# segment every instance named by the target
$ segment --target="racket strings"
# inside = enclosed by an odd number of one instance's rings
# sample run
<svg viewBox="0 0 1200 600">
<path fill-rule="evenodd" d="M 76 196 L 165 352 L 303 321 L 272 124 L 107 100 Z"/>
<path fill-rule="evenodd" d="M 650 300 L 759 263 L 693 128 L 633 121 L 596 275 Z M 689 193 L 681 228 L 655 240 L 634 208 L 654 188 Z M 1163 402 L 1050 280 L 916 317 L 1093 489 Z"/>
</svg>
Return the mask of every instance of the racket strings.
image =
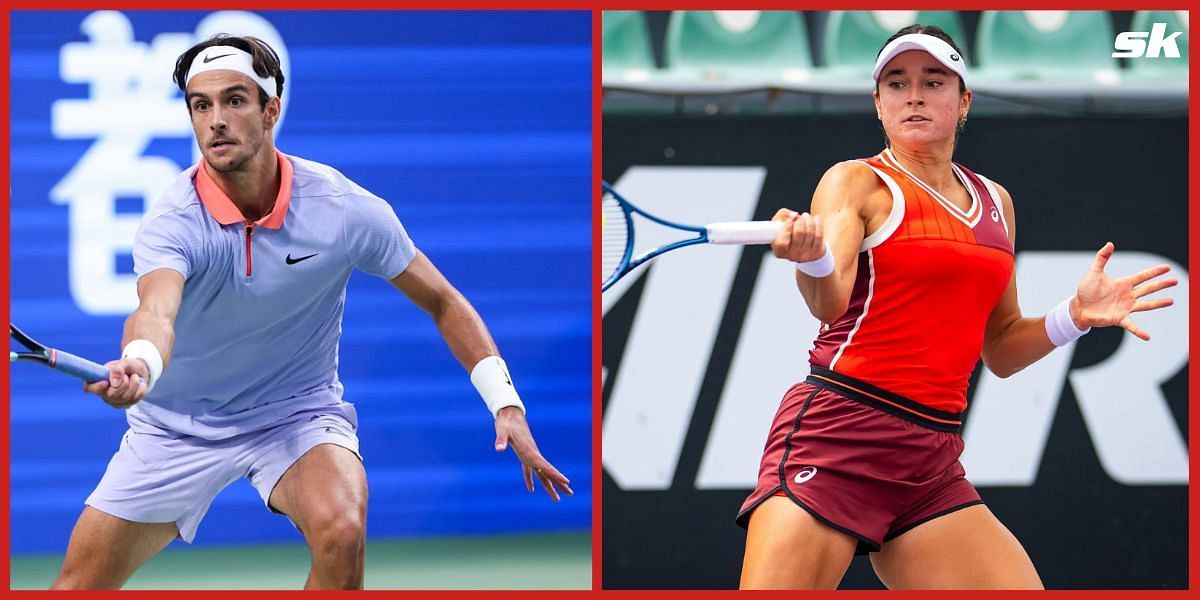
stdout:
<svg viewBox="0 0 1200 600">
<path fill-rule="evenodd" d="M 608 194 L 604 194 L 602 205 L 602 260 L 601 283 L 605 283 L 614 277 L 622 267 L 632 241 L 629 231 L 629 217 L 618 201 Z"/>
</svg>

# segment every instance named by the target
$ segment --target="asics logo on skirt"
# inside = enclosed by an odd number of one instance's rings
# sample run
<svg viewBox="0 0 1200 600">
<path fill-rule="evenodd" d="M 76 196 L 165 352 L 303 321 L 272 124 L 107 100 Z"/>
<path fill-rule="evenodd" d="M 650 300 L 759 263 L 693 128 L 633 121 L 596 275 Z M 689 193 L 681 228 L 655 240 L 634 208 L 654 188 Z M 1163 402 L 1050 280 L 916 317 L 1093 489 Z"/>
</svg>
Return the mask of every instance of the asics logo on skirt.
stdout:
<svg viewBox="0 0 1200 600">
<path fill-rule="evenodd" d="M 802 468 L 793 478 L 795 483 L 800 484 L 804 483 L 813 477 L 817 472 L 817 468 L 811 466 Z"/>
</svg>

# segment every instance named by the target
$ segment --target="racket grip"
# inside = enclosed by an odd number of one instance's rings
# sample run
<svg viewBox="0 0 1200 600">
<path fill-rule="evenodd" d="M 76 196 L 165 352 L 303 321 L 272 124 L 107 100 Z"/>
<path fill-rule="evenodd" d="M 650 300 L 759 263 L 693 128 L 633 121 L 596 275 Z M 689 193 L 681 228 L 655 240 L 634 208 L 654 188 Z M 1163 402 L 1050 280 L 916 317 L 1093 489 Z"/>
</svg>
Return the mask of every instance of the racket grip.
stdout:
<svg viewBox="0 0 1200 600">
<path fill-rule="evenodd" d="M 55 360 L 53 368 L 60 371 L 88 382 L 92 383 L 109 379 L 109 369 L 101 365 L 91 361 L 60 350 L 54 350 Z"/>
<path fill-rule="evenodd" d="M 711 223 L 706 226 L 709 244 L 753 245 L 770 244 L 781 231 L 782 223 L 771 221 L 754 221 L 752 222 L 727 222 Z"/>
</svg>

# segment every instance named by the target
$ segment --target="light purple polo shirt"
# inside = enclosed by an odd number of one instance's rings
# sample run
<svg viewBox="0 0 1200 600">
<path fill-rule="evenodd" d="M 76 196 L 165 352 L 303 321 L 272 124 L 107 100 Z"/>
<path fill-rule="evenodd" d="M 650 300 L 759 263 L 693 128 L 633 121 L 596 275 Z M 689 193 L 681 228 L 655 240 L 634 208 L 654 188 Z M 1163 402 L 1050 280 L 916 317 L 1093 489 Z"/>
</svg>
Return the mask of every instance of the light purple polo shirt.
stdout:
<svg viewBox="0 0 1200 600">
<path fill-rule="evenodd" d="M 139 277 L 162 267 L 176 270 L 185 277 L 182 301 L 174 326 L 176 337 L 171 359 L 152 392 L 126 412 L 132 430 L 150 432 L 159 430 L 217 440 L 274 425 L 303 410 L 344 404 L 336 367 L 346 284 L 354 268 L 389 280 L 405 271 L 417 251 L 391 207 L 329 166 L 278 153 L 283 181 L 273 212 L 248 228 L 239 211 L 199 164 L 185 170 L 140 222 L 133 247 L 134 269 Z"/>
</svg>

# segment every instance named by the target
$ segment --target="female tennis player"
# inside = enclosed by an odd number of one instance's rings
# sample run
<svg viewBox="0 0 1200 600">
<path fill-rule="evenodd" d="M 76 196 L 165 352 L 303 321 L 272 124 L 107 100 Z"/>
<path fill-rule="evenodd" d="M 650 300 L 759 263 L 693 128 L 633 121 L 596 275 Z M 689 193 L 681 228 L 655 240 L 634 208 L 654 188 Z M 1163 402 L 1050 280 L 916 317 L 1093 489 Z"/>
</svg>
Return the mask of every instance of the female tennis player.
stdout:
<svg viewBox="0 0 1200 600">
<path fill-rule="evenodd" d="M 786 392 L 767 440 L 757 485 L 737 518 L 748 531 L 741 582 L 743 588 L 835 589 L 854 555 L 869 553 L 875 572 L 892 589 L 1042 588 L 1041 579 L 1022 546 L 985 506 L 958 461 L 964 445 L 959 433 L 969 377 L 979 357 L 999 377 L 1009 376 L 1095 327 L 1119 325 L 1145 341 L 1150 336 L 1131 321 L 1131 313 L 1167 307 L 1172 300 L 1143 298 L 1178 282 L 1164 277 L 1166 264 L 1119 280 L 1104 273 L 1115 246 L 1105 243 L 1074 293 L 1044 316 L 1024 317 L 1019 309 L 1013 268 L 1015 225 L 1013 201 L 1005 188 L 951 161 L 956 141 L 972 103 L 967 66 L 955 42 L 937 27 L 914 25 L 899 30 L 881 49 L 874 70 L 874 102 L 888 143 L 877 156 L 835 164 L 819 181 L 809 215 L 781 209 L 773 218 L 786 224 L 772 246 L 775 256 L 797 263 L 796 283 L 811 312 L 824 323 L 810 353 L 811 376 Z"/>
</svg>

